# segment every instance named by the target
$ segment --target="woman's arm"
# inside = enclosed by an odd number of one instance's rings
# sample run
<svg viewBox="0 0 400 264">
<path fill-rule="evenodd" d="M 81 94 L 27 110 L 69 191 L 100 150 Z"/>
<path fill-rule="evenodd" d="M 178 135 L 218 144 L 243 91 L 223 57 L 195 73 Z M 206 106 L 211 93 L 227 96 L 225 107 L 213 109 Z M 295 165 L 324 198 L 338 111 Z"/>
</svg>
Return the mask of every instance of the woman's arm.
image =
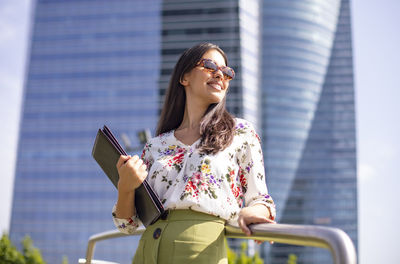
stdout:
<svg viewBox="0 0 400 264">
<path fill-rule="evenodd" d="M 153 160 L 150 150 L 151 144 L 146 142 L 140 160 L 138 156 L 121 156 L 116 165 L 119 174 L 118 191 L 118 199 L 112 210 L 113 221 L 115 225 L 121 232 L 129 234 L 134 232 L 140 226 L 140 221 L 136 214 L 135 204 L 134 200 L 135 196 L 135 189 L 139 187 L 147 176 L 147 169 L 151 168 Z"/>
<path fill-rule="evenodd" d="M 262 223 L 275 223 L 275 206 L 273 201 L 268 192 L 265 180 L 265 173 L 262 150 L 260 139 L 251 123 L 245 122 L 238 127 L 243 137 L 243 142 L 241 148 L 241 152 L 239 156 L 239 177 L 245 200 L 245 207 L 241 209 L 238 219 L 238 223 L 240 227 L 245 234 L 250 235 L 251 233 L 248 227 L 249 224 Z"/>
<path fill-rule="evenodd" d="M 116 165 L 118 170 L 119 175 L 118 190 L 118 198 L 115 213 L 115 217 L 120 218 L 130 218 L 135 215 L 135 208 L 134 203 L 135 189 L 139 187 L 147 176 L 146 166 L 140 158 L 136 155 L 132 157 L 128 156 L 121 155 Z"/>
</svg>

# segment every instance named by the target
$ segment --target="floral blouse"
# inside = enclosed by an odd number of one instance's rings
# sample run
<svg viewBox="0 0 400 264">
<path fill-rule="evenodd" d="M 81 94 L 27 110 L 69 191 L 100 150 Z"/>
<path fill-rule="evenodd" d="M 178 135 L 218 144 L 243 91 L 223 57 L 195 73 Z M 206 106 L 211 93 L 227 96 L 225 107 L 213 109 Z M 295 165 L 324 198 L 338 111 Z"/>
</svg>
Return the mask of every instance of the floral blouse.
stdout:
<svg viewBox="0 0 400 264">
<path fill-rule="evenodd" d="M 241 208 L 245 206 L 251 206 L 255 204 L 264 204 L 270 211 L 271 219 L 275 219 L 275 205 L 267 190 L 262 151 L 259 138 L 250 122 L 236 117 L 236 123 L 234 139 L 231 145 L 225 149 L 213 155 L 199 153 L 197 147 L 200 142 L 200 138 L 190 146 L 179 141 L 174 135 L 174 130 L 162 134 L 150 140 L 145 146 L 141 157 L 149 170 L 147 180 L 159 196 L 165 209 L 189 209 L 217 216 L 228 221 L 236 221 Z M 141 224 L 139 219 L 135 216 L 130 219 L 115 218 L 115 205 L 113 211 L 113 219 L 116 226 L 121 232 L 131 233 Z"/>
</svg>

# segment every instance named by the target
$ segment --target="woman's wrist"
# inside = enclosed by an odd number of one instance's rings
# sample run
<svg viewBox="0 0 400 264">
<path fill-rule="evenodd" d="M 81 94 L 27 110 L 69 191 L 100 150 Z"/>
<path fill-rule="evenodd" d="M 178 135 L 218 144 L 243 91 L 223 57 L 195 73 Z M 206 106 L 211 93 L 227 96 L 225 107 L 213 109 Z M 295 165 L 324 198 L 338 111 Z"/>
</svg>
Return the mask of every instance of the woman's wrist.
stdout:
<svg viewBox="0 0 400 264">
<path fill-rule="evenodd" d="M 130 195 L 135 192 L 135 190 L 137 187 L 136 188 L 131 186 L 127 186 L 127 184 L 125 184 L 120 181 L 119 180 L 117 186 L 118 192 L 119 194 L 126 195 Z"/>
<path fill-rule="evenodd" d="M 273 220 L 274 220 L 275 217 L 272 214 L 270 207 L 269 208 L 266 204 L 262 203 L 258 203 L 251 206 L 252 207 L 256 207 L 261 213 L 262 211 L 262 215 L 266 216 L 268 219 Z"/>
<path fill-rule="evenodd" d="M 135 195 L 135 190 L 130 190 L 118 189 L 118 202 L 131 203 L 131 202 Z"/>
<path fill-rule="evenodd" d="M 135 192 L 135 190 L 133 189 L 128 189 L 118 188 L 118 195 L 121 196 L 132 196 Z"/>
<path fill-rule="evenodd" d="M 264 207 L 267 211 L 267 218 L 271 220 L 275 220 L 275 216 L 272 211 L 270 206 L 267 205 L 263 203 L 259 203 L 261 204 L 257 204 Z"/>
<path fill-rule="evenodd" d="M 125 192 L 119 189 L 118 194 L 118 198 L 116 206 L 116 211 L 115 211 L 117 219 L 118 218 L 123 218 L 127 219 L 131 218 L 134 214 L 135 209 L 134 204 L 134 200 L 135 194 L 134 190 L 132 191 L 127 191 Z"/>
</svg>

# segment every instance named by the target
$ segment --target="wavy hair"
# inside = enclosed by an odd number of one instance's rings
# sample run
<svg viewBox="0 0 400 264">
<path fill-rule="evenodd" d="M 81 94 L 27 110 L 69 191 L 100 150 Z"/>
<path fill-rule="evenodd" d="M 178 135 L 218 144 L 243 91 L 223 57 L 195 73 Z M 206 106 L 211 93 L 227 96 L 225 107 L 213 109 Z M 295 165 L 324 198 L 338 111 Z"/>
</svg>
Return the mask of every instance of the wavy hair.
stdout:
<svg viewBox="0 0 400 264">
<path fill-rule="evenodd" d="M 226 54 L 217 45 L 210 43 L 200 43 L 184 51 L 177 62 L 172 73 L 156 132 L 156 136 L 177 128 L 182 123 L 185 109 L 186 99 L 186 95 L 184 87 L 180 82 L 185 74 L 191 71 L 197 64 L 208 50 L 214 49 L 221 53 L 224 58 L 226 65 L 228 65 Z M 235 121 L 232 115 L 226 109 L 226 95 L 219 103 L 210 104 L 202 118 L 200 124 L 200 131 L 201 139 L 199 147 L 199 152 L 207 154 L 215 154 L 229 146 L 233 142 Z"/>
</svg>

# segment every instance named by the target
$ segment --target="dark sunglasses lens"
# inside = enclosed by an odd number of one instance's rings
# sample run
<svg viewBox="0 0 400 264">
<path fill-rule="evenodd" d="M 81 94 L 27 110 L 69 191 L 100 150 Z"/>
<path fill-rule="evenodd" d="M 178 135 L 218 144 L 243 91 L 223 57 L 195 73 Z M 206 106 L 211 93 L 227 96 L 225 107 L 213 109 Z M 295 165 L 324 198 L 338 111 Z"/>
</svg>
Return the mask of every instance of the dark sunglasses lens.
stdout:
<svg viewBox="0 0 400 264">
<path fill-rule="evenodd" d="M 217 65 L 213 62 L 209 60 L 204 60 L 204 68 L 215 71 L 218 69 Z"/>
<path fill-rule="evenodd" d="M 229 78 L 229 80 L 234 78 L 234 72 L 231 68 L 227 67 L 226 67 L 222 69 L 222 71 L 224 75 L 228 80 Z"/>
</svg>

